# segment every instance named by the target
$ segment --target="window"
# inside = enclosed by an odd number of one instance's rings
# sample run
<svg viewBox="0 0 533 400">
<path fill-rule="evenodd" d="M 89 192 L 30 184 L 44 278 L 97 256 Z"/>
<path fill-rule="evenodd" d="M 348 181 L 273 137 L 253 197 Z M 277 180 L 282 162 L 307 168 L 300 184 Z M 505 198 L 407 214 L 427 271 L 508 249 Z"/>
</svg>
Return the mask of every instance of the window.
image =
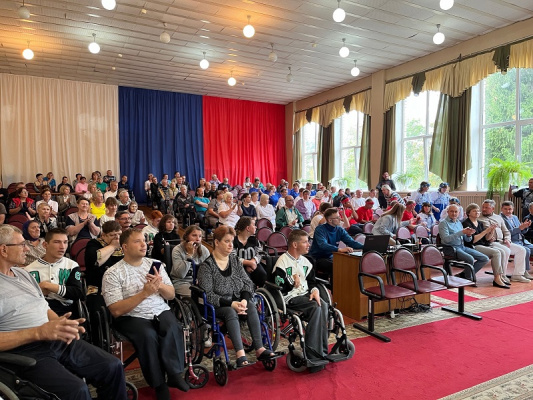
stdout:
<svg viewBox="0 0 533 400">
<path fill-rule="evenodd" d="M 531 161 L 533 157 L 533 90 L 533 69 L 510 69 L 507 74 L 496 73 L 489 76 L 480 83 L 478 92 L 480 97 L 479 103 L 480 127 L 479 142 L 481 174 L 478 174 L 477 181 L 478 187 L 487 188 L 487 166 L 494 157 L 506 160 L 516 159 L 520 161 Z"/>
<path fill-rule="evenodd" d="M 302 129 L 302 143 L 301 147 L 302 151 L 302 181 L 317 182 L 318 164 L 318 135 L 320 126 L 315 123 L 308 123 Z"/>
<path fill-rule="evenodd" d="M 418 188 L 420 181 L 428 181 L 433 187 L 437 187 L 441 181 L 439 177 L 429 171 L 429 163 L 433 129 L 439 101 L 439 93 L 433 91 L 421 92 L 418 96 L 413 95 L 398 103 L 396 117 L 396 136 L 401 156 L 398 160 L 397 172 L 394 177 L 397 184 L 402 190 Z"/>
<path fill-rule="evenodd" d="M 367 188 L 367 183 L 358 178 L 359 170 L 359 166 L 362 138 L 364 113 L 356 111 L 351 111 L 350 113 L 346 113 L 336 120 L 335 132 L 340 132 L 340 147 L 339 168 L 335 169 L 339 171 L 338 175 L 347 180 L 347 186 L 354 189 L 361 188 Z"/>
</svg>

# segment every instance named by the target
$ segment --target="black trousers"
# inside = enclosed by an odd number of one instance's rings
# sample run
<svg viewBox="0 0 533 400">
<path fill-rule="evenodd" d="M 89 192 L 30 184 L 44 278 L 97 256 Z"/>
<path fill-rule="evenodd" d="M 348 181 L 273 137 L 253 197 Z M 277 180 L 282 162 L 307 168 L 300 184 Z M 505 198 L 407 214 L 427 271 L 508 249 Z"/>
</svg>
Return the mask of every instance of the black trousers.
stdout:
<svg viewBox="0 0 533 400">
<path fill-rule="evenodd" d="M 97 389 L 99 399 L 118 400 L 127 400 L 123 366 L 120 360 L 99 348 L 81 340 L 75 340 L 69 345 L 61 341 L 41 341 L 19 347 L 9 352 L 34 358 L 37 362 L 36 366 L 16 372 L 19 376 L 56 395 L 63 400 L 90 400 L 91 398 L 87 384 L 93 384 Z M 86 384 L 80 377 L 86 378 Z"/>
<path fill-rule="evenodd" d="M 114 327 L 131 341 L 137 353 L 142 372 L 147 382 L 150 386 L 155 388 L 165 383 L 165 371 L 168 376 L 178 375 L 182 373 L 184 368 L 184 339 L 182 327 L 172 312 L 169 310 L 163 312 L 157 317 L 157 321 L 134 317 L 127 316 L 116 319 L 114 323 Z"/>
<path fill-rule="evenodd" d="M 319 274 L 319 277 L 329 280 L 330 284 L 333 285 L 333 259 L 319 258 L 317 259 L 316 260 L 316 270 Z"/>
</svg>

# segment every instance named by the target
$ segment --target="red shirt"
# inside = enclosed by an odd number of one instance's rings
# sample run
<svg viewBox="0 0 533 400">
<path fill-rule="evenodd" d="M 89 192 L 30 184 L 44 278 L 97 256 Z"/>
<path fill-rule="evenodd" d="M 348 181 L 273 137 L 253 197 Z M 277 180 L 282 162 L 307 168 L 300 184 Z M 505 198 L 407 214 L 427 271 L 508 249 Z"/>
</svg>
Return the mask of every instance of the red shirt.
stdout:
<svg viewBox="0 0 533 400">
<path fill-rule="evenodd" d="M 410 220 L 414 218 L 413 213 L 406 210 L 405 210 L 402 217 L 401 221 L 406 221 Z M 414 232 L 414 230 L 410 229 L 410 233 L 413 234 Z"/>
<path fill-rule="evenodd" d="M 356 211 L 358 216 L 357 222 L 362 223 L 364 223 L 363 220 L 372 222 L 373 216 L 373 212 L 372 208 L 366 208 L 365 206 L 361 206 L 363 207 L 359 207 Z"/>
</svg>

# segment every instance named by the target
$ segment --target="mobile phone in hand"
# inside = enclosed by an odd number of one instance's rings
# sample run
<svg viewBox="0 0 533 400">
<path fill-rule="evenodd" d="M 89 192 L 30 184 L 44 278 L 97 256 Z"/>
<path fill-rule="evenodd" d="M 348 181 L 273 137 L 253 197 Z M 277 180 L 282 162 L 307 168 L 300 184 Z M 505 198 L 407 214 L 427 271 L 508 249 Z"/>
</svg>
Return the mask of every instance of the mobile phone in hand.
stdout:
<svg viewBox="0 0 533 400">
<path fill-rule="evenodd" d="M 158 273 L 159 272 L 161 264 L 161 262 L 157 261 L 153 261 L 148 274 L 155 275 L 155 271 L 156 269 Z"/>
</svg>

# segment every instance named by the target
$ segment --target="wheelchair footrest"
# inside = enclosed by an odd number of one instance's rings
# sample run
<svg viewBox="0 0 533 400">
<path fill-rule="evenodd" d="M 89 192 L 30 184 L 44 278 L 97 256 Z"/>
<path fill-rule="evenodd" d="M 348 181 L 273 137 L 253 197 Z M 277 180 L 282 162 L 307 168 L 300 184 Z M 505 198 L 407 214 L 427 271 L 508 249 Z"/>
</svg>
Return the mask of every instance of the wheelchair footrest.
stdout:
<svg viewBox="0 0 533 400">
<path fill-rule="evenodd" d="M 322 366 L 327 364 L 330 362 L 326 359 L 318 359 L 310 360 L 312 359 L 307 359 L 306 361 L 306 365 L 308 368 Z"/>
<path fill-rule="evenodd" d="M 342 354 L 328 354 L 326 357 L 326 359 L 330 362 L 336 362 L 343 361 L 347 359 L 348 359 L 348 355 L 344 354 L 340 353 Z"/>
</svg>

